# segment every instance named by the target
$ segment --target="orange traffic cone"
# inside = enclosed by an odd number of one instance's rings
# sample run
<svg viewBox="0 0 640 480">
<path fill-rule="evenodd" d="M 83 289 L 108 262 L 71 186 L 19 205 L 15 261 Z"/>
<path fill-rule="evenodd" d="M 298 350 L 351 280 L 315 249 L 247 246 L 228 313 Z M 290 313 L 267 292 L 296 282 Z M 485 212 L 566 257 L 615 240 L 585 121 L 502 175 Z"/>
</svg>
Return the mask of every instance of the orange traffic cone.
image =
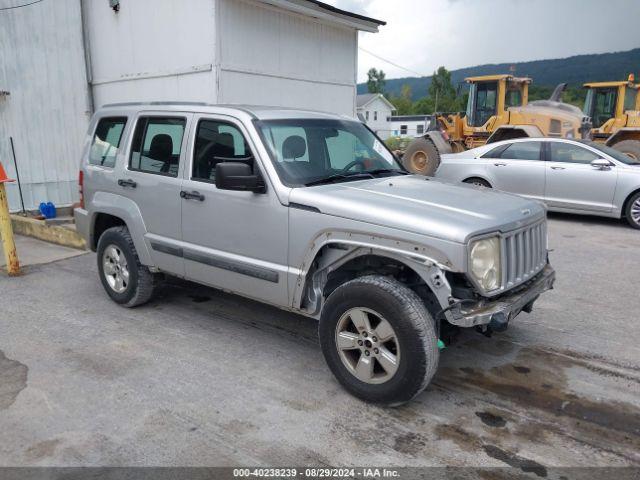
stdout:
<svg viewBox="0 0 640 480">
<path fill-rule="evenodd" d="M 16 180 L 10 179 L 8 178 L 3 166 L 1 162 L 0 163 L 0 183 L 14 182 Z"/>
</svg>

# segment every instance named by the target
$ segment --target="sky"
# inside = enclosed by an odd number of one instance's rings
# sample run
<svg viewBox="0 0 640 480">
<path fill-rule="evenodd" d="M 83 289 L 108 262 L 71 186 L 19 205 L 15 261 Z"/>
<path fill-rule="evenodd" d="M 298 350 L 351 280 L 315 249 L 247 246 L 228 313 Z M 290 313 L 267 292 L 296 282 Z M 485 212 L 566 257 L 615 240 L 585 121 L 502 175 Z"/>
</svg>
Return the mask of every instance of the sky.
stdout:
<svg viewBox="0 0 640 480">
<path fill-rule="evenodd" d="M 429 75 L 442 64 L 450 70 L 489 63 L 502 63 L 567 57 L 572 55 L 629 50 L 640 46 L 640 30 L 637 23 L 640 18 L 640 0 L 323 0 L 335 6 L 386 21 L 388 26 L 381 27 L 379 34 L 360 33 L 360 46 L 365 49 L 412 71 L 403 70 L 380 60 L 361 50 L 359 54 L 359 81 L 366 80 L 366 73 L 370 67 L 382 68 L 389 78 Z"/>
</svg>

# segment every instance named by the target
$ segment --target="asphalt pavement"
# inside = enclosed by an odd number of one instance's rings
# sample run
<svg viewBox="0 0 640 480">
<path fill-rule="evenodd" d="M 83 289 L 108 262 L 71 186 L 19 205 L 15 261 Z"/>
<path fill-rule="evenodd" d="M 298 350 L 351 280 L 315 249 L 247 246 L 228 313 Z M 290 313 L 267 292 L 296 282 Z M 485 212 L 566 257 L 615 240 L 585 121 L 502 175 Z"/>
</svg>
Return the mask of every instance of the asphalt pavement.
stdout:
<svg viewBox="0 0 640 480">
<path fill-rule="evenodd" d="M 143 466 L 313 465 L 318 466 L 509 466 L 541 477 L 550 467 L 640 465 L 640 233 L 618 222 L 604 219 L 550 215 L 551 260 L 558 273 L 557 289 L 542 296 L 532 314 L 519 315 L 507 332 L 487 338 L 469 330 L 441 354 L 440 370 L 432 384 L 414 402 L 394 410 L 365 404 L 344 392 L 326 367 L 319 347 L 314 321 L 215 290 L 183 282 L 167 283 L 150 304 L 130 311 L 110 302 L 98 279 L 94 253 L 28 268 L 22 277 L 0 279 L 0 466 Z"/>
</svg>

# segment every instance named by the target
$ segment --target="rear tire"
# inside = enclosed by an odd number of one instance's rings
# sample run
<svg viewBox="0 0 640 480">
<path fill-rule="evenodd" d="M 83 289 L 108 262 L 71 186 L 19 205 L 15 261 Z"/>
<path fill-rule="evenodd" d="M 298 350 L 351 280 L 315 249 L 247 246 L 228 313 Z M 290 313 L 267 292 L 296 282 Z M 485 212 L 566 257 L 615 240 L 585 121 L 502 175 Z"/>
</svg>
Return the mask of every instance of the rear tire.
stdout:
<svg viewBox="0 0 640 480">
<path fill-rule="evenodd" d="M 613 148 L 621 152 L 638 161 L 640 161 L 640 140 L 623 140 L 613 145 Z"/>
<path fill-rule="evenodd" d="M 632 227 L 636 229 L 640 229 L 640 191 L 631 197 L 627 203 L 625 214 L 627 221 Z"/>
<path fill-rule="evenodd" d="M 329 296 L 323 310 L 319 326 L 319 336 L 323 353 L 329 367 L 343 387 L 355 396 L 365 401 L 393 406 L 408 402 L 424 390 L 431 380 L 437 369 L 439 357 L 438 340 L 433 319 L 416 293 L 394 279 L 381 276 L 364 276 L 350 281 L 340 286 Z"/>
<path fill-rule="evenodd" d="M 492 188 L 490 184 L 485 180 L 480 178 L 474 177 L 475 178 L 470 178 L 463 181 L 463 183 L 470 184 L 487 188 Z"/>
<path fill-rule="evenodd" d="M 433 176 L 440 164 L 440 155 L 434 143 L 428 139 L 423 137 L 414 140 L 406 150 L 402 160 L 404 167 L 411 173 L 428 176 Z"/>
<path fill-rule="evenodd" d="M 128 228 L 124 226 L 118 226 L 106 230 L 99 238 L 97 248 L 97 256 L 99 275 L 105 290 L 112 300 L 119 304 L 129 308 L 138 306 L 148 302 L 152 298 L 156 282 L 156 276 L 145 266 L 140 261 Z"/>
</svg>

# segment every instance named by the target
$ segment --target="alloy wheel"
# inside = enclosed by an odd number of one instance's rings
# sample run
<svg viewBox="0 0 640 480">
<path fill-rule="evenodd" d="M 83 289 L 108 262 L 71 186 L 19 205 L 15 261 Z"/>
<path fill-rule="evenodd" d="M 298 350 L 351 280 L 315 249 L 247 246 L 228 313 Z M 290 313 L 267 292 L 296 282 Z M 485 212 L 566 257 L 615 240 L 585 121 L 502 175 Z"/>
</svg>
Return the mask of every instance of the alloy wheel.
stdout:
<svg viewBox="0 0 640 480">
<path fill-rule="evenodd" d="M 636 224 L 640 224 L 640 198 L 639 198 L 635 200 L 635 201 L 632 205 L 630 210 L 632 219 Z"/>
<path fill-rule="evenodd" d="M 104 251 L 102 260 L 104 276 L 108 284 L 113 291 L 117 293 L 122 293 L 126 290 L 129 283 L 130 274 L 127 261 L 125 256 L 121 249 L 115 245 L 109 245 Z"/>
<path fill-rule="evenodd" d="M 398 368 L 400 357 L 400 347 L 395 331 L 389 322 L 378 313 L 372 310 L 364 308 L 352 308 L 343 314 L 337 324 L 335 338 L 336 345 L 341 361 L 351 374 L 361 381 L 370 384 L 381 384 L 390 380 L 395 374 Z"/>
</svg>

